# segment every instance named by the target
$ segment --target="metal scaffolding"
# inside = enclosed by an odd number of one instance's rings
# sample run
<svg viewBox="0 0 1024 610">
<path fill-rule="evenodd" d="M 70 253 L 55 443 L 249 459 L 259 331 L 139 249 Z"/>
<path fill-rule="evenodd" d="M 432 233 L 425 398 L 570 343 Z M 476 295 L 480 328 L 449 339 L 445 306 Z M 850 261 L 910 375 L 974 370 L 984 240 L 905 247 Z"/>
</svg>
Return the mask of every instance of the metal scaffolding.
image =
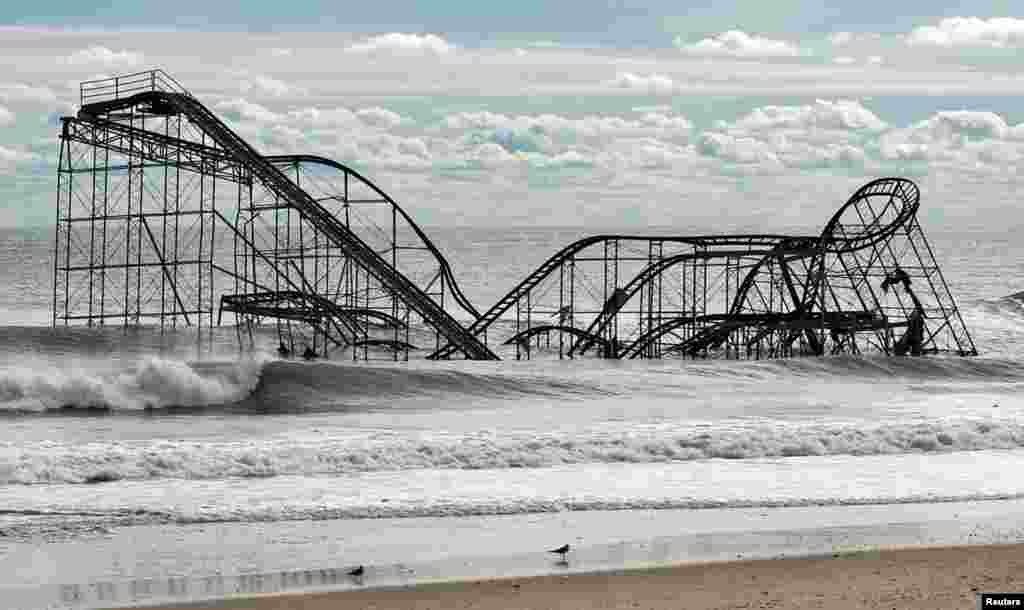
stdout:
<svg viewBox="0 0 1024 610">
<path fill-rule="evenodd" d="M 769 358 L 874 352 L 889 355 L 919 355 L 941 353 L 974 356 L 977 352 L 916 217 L 920 192 L 910 180 L 885 177 L 863 186 L 844 204 L 818 236 L 738 235 L 661 237 L 606 235 L 583 238 L 556 253 L 487 311 L 468 330 L 485 336 L 490 328 L 510 326 L 505 343 L 514 347 L 517 359 L 548 353 L 571 358 L 593 353 L 608 358 Z M 430 356 L 444 359 L 454 351 L 447 345 Z"/>
<path fill-rule="evenodd" d="M 819 235 L 590 236 L 558 251 L 482 315 L 460 290 L 450 264 L 429 238 L 394 200 L 361 174 L 339 163 L 312 155 L 262 156 L 165 72 L 151 71 L 82 83 L 80 112 L 61 121 L 52 323 L 208 329 L 224 323 L 224 315 L 250 338 L 256 326 L 275 328 L 281 353 L 331 354 L 359 359 L 407 359 L 411 350 L 422 349 L 432 358 L 497 359 L 497 350 L 512 357 L 699 358 L 760 358 L 875 352 L 891 354 L 977 353 L 916 217 L 921 194 L 910 180 L 886 177 L 863 186 L 843 205 Z"/>
<path fill-rule="evenodd" d="M 430 350 L 452 342 L 469 358 L 494 359 L 492 352 L 464 330 L 445 308 L 446 298 L 473 316 L 477 314 L 454 281 L 450 266 L 435 246 L 399 205 L 355 170 L 315 155 L 262 157 L 172 78 L 159 70 L 82 83 L 78 116 L 62 118 L 54 276 L 54 324 L 158 324 L 163 328 L 185 326 L 202 330 L 222 323 L 225 311 L 246 329 L 270 321 L 278 327 L 282 351 L 306 347 L 321 355 L 328 350 L 358 358 L 406 358 L 414 342 Z"/>
</svg>

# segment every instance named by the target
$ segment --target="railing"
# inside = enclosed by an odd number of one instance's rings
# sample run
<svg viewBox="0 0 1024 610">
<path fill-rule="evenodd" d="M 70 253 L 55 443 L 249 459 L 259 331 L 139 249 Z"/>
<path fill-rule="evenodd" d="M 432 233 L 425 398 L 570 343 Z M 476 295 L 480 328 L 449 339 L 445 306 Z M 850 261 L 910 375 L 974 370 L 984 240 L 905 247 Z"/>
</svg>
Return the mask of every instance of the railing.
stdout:
<svg viewBox="0 0 1024 610">
<path fill-rule="evenodd" d="M 83 106 L 87 104 L 118 99 L 146 91 L 164 91 L 192 95 L 173 78 L 162 70 L 151 70 L 143 72 L 82 82 L 80 86 L 80 102 Z"/>
</svg>

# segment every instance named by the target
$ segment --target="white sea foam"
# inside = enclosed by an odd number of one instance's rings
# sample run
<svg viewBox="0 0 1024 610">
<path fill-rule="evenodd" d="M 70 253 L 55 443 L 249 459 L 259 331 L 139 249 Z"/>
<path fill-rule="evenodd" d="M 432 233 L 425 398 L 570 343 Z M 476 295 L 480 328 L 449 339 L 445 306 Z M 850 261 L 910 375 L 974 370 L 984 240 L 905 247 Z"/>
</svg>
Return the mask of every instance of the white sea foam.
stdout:
<svg viewBox="0 0 1024 610">
<path fill-rule="evenodd" d="M 181 361 L 151 356 L 126 369 L 105 370 L 99 365 L 92 367 L 86 362 L 76 362 L 73 368 L 59 368 L 46 364 L 29 364 L 0 370 L 0 411 L 40 411 L 65 407 L 79 407 L 118 410 L 135 410 L 173 406 L 200 406 L 235 402 L 250 394 L 258 382 L 262 364 L 258 359 L 218 365 L 196 365 Z"/>
<path fill-rule="evenodd" d="M 938 453 L 1024 447 L 1024 424 L 986 419 L 925 423 L 896 423 L 884 425 L 756 426 L 719 431 L 668 429 L 621 435 L 600 433 L 502 438 L 498 436 L 450 439 L 397 438 L 388 441 L 279 438 L 259 441 L 213 442 L 162 440 L 142 442 L 110 442 L 67 445 L 55 441 L 32 446 L 0 445 L 0 484 L 95 483 L 123 480 L 180 479 L 219 479 L 243 477 L 338 475 L 366 472 L 436 469 L 517 469 L 593 463 L 659 463 L 717 459 L 733 460 L 809 456 Z"/>
</svg>

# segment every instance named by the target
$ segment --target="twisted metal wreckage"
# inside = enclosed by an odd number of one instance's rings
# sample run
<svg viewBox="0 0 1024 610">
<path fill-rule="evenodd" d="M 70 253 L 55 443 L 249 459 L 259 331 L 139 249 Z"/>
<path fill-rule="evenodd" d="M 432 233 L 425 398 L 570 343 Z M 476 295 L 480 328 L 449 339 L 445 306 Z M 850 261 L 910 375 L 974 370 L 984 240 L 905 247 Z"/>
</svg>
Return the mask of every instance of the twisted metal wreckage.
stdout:
<svg viewBox="0 0 1024 610">
<path fill-rule="evenodd" d="M 150 324 L 207 329 L 220 324 L 224 313 L 233 314 L 238 328 L 275 324 L 284 352 L 303 344 L 346 357 L 404 359 L 417 347 L 433 358 L 499 359 L 496 350 L 517 358 L 536 356 L 628 358 L 687 357 L 764 358 L 870 352 L 898 355 L 977 353 L 916 216 L 920 190 L 909 180 L 885 177 L 862 186 L 835 214 L 819 235 L 590 236 L 560 249 L 481 315 L 459 288 L 449 263 L 428 237 L 396 202 L 354 169 L 314 155 L 263 156 L 162 70 L 83 83 L 79 114 L 61 119 L 53 324 Z"/>
</svg>

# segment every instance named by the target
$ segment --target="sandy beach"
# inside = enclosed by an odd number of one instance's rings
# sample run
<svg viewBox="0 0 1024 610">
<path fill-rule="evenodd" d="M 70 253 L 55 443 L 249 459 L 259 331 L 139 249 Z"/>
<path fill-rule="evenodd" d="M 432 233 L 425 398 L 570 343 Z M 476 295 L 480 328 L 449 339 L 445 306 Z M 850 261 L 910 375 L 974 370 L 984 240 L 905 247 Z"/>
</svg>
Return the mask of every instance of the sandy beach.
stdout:
<svg viewBox="0 0 1024 610">
<path fill-rule="evenodd" d="M 960 609 L 976 607 L 976 592 L 1024 592 L 1024 544 L 880 550 L 852 547 L 827 557 L 686 564 L 654 569 L 595 574 L 553 575 L 540 577 L 426 584 L 409 588 L 245 597 L 219 601 L 160 606 L 167 609 L 209 609 L 250 608 L 256 610 L 359 608 L 436 610 L 444 608 L 531 609 L 566 608 L 679 609 L 770 608 Z"/>
</svg>

